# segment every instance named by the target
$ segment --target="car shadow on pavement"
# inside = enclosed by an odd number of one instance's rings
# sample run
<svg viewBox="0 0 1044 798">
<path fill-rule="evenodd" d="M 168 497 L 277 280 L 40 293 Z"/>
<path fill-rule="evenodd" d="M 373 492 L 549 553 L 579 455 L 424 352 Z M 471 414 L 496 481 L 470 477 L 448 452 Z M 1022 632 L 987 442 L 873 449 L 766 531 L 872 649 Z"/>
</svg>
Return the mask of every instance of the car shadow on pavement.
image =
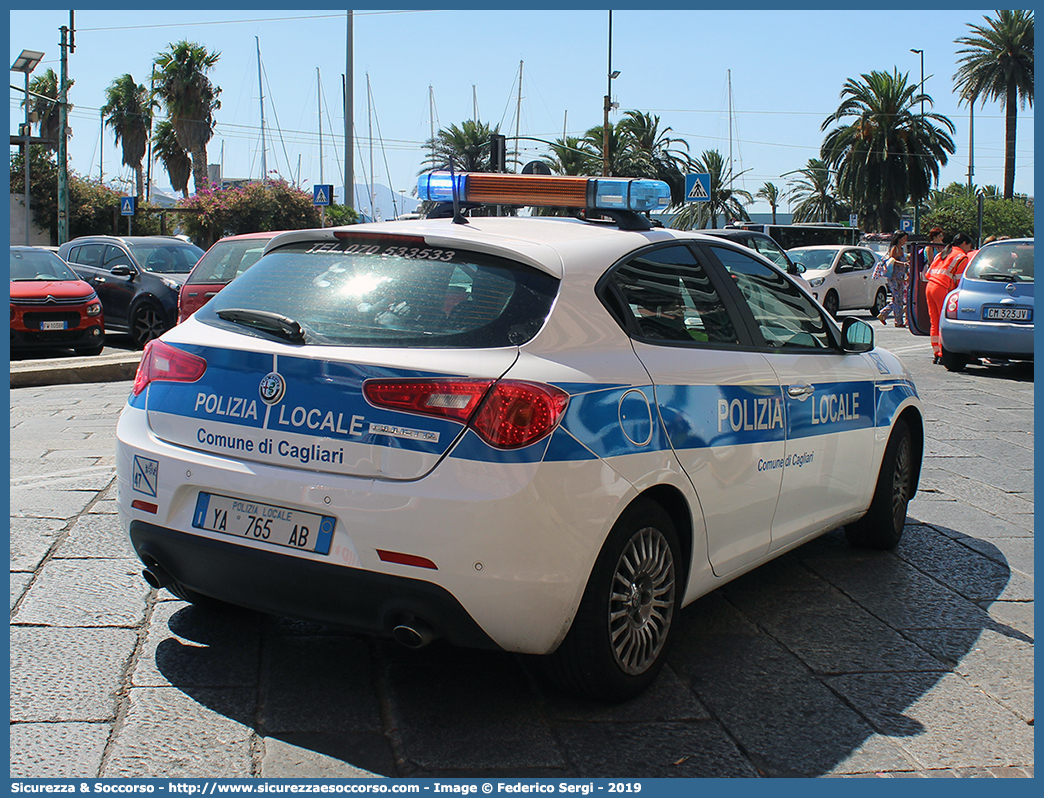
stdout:
<svg viewBox="0 0 1044 798">
<path fill-rule="evenodd" d="M 912 521 L 894 553 L 849 549 L 841 529 L 811 542 L 701 598 L 680 613 L 668 665 L 650 689 L 632 701 L 615 705 L 597 704 L 560 693 L 545 677 L 538 658 L 457 648 L 438 642 L 416 652 L 389 642 L 358 637 L 329 626 L 272 617 L 223 606 L 206 609 L 171 601 L 159 601 L 152 627 L 155 675 L 199 704 L 252 730 L 261 743 L 253 745 L 253 774 L 270 777 L 366 775 L 445 777 L 654 777 L 805 776 L 961 767 L 974 754 L 972 764 L 1020 756 L 996 730 L 1026 697 L 992 695 L 988 676 L 973 655 L 985 633 L 995 634 L 1032 653 L 1031 637 L 992 618 L 987 609 L 1008 587 L 1012 571 L 996 546 L 951 530 Z M 1032 677 L 1027 712 L 1032 720 Z M 1027 758 L 1032 764 L 1032 725 Z"/>
</svg>

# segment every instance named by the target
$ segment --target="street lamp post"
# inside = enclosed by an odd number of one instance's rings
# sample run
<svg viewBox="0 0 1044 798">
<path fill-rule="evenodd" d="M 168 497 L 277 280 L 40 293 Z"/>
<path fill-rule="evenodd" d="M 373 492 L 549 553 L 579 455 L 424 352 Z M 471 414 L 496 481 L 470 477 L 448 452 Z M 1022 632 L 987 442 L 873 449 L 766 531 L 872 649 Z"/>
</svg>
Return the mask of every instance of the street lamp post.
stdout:
<svg viewBox="0 0 1044 798">
<path fill-rule="evenodd" d="M 921 121 L 923 127 L 924 121 L 924 53 L 923 49 L 917 49 L 911 48 L 910 52 L 920 55 L 920 68 L 921 78 L 920 83 L 921 105 Z M 915 234 L 920 234 L 920 201 L 919 198 L 915 208 Z"/>
<path fill-rule="evenodd" d="M 614 105 L 611 100 L 611 81 L 619 76 L 621 72 L 612 70 L 612 12 L 610 9 L 609 14 L 608 41 L 608 65 L 607 92 L 604 98 L 603 149 L 603 176 L 609 176 L 609 114 Z"/>
<path fill-rule="evenodd" d="M 25 245 L 30 246 L 31 216 L 30 187 L 30 142 L 29 77 L 44 56 L 43 52 L 28 50 L 23 49 L 11 67 L 11 71 L 24 73 L 25 89 L 25 121 L 22 129 L 23 149 L 25 224 Z"/>
</svg>

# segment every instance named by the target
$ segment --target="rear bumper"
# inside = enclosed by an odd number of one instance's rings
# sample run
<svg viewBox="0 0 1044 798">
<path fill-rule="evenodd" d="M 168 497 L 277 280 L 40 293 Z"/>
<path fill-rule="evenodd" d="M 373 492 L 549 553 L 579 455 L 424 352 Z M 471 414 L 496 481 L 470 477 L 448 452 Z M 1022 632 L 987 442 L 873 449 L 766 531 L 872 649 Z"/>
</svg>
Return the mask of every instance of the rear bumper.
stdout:
<svg viewBox="0 0 1044 798">
<path fill-rule="evenodd" d="M 136 552 L 147 568 L 157 564 L 184 586 L 216 599 L 263 612 L 340 625 L 365 634 L 390 637 L 394 626 L 421 618 L 441 637 L 456 645 L 477 648 L 498 648 L 467 612 L 446 590 L 429 582 L 285 556 L 275 553 L 187 534 L 142 521 L 131 522 L 129 536 Z"/>
<path fill-rule="evenodd" d="M 1014 324 L 999 322 L 987 322 L 951 321 L 944 318 L 940 322 L 940 331 L 943 347 L 950 352 L 977 357 L 992 357 L 1033 360 L 1034 355 L 1034 333 L 1032 324 Z"/>
<path fill-rule="evenodd" d="M 449 457 L 424 479 L 412 481 L 375 480 L 243 461 L 172 445 L 155 437 L 148 428 L 145 411 L 127 405 L 117 428 L 117 479 L 120 522 L 141 557 L 150 557 L 184 585 L 204 595 L 265 611 L 336 623 L 378 635 L 389 634 L 396 612 L 413 612 L 450 640 L 532 654 L 552 652 L 569 629 L 595 559 L 620 508 L 633 498 L 634 487 L 611 469 L 594 461 L 580 470 L 572 463 L 493 463 Z M 193 527 L 193 513 L 201 489 L 249 500 L 337 518 L 329 554 L 292 550 Z M 427 559 L 435 568 L 385 558 L 381 552 Z M 139 472 L 144 465 L 153 478 L 143 480 Z"/>
</svg>

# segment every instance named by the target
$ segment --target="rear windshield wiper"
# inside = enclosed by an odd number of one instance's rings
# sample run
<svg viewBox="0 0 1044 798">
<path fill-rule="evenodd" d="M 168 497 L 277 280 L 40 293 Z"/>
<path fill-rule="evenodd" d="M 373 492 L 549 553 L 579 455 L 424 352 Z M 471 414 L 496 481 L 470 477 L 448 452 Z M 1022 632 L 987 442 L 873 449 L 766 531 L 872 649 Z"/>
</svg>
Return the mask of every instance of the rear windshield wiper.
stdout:
<svg viewBox="0 0 1044 798">
<path fill-rule="evenodd" d="M 1007 273 L 987 272 L 978 275 L 978 279 L 987 281 L 1010 282 L 1020 282 L 1021 276 Z"/>
<path fill-rule="evenodd" d="M 267 311 L 232 308 L 217 310 L 217 315 L 222 319 L 272 333 L 292 343 L 306 343 L 304 329 L 300 323 L 284 315 Z"/>
</svg>

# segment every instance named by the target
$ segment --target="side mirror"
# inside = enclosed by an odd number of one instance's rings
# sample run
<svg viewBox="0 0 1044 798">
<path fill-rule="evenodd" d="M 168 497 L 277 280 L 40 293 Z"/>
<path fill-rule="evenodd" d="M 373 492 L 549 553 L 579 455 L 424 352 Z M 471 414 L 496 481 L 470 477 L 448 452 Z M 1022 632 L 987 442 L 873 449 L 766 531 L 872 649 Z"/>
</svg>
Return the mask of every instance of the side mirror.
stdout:
<svg viewBox="0 0 1044 798">
<path fill-rule="evenodd" d="M 844 351 L 857 353 L 871 351 L 874 347 L 874 331 L 871 325 L 859 319 L 849 317 L 844 320 L 842 328 L 842 347 Z"/>
<path fill-rule="evenodd" d="M 132 276 L 137 273 L 129 266 L 121 264 L 113 267 L 110 271 L 111 274 L 115 276 Z"/>
</svg>

